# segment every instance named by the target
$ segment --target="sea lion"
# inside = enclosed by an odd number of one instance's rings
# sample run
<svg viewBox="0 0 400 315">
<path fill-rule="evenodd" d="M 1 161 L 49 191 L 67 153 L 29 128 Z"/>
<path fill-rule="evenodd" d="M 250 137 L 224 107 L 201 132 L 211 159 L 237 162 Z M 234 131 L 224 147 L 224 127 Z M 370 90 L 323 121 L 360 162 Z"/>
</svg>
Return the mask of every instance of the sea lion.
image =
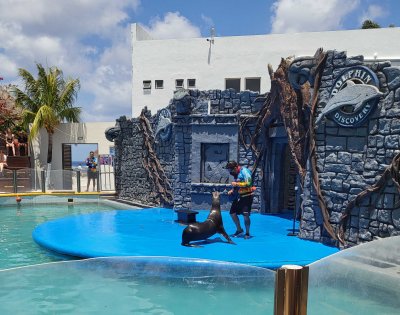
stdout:
<svg viewBox="0 0 400 315">
<path fill-rule="evenodd" d="M 182 241 L 181 245 L 186 246 L 194 246 L 189 244 L 191 241 L 195 241 L 204 240 L 212 236 L 216 233 L 222 234 L 227 240 L 231 244 L 235 244 L 231 239 L 224 229 L 221 212 L 220 205 L 220 192 L 212 192 L 212 205 L 211 210 L 207 218 L 204 222 L 198 222 L 189 224 L 182 232 Z"/>
</svg>

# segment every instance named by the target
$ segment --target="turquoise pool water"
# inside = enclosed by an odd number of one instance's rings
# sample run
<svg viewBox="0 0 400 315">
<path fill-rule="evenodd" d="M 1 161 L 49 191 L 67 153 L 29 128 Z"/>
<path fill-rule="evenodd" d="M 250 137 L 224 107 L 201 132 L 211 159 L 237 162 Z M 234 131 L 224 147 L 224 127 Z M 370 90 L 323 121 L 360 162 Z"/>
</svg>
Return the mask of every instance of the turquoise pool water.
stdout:
<svg viewBox="0 0 400 315">
<path fill-rule="evenodd" d="M 46 250 L 37 245 L 33 240 L 31 235 L 34 228 L 38 225 L 46 221 L 66 216 L 87 213 L 102 211 L 115 210 L 116 207 L 100 202 L 87 202 L 85 203 L 76 203 L 70 204 L 66 203 L 48 204 L 23 204 L 18 207 L 16 205 L 4 206 L 0 206 L 0 269 L 50 262 L 55 261 L 71 259 L 67 257 L 57 255 Z"/>
<path fill-rule="evenodd" d="M 0 271 L 0 314 L 183 314 L 213 314 L 217 315 L 273 314 L 275 272 L 268 269 L 233 263 L 197 259 L 165 257 L 112 257 L 52 263 L 9 269 Z M 398 277 L 381 279 L 381 284 L 388 284 L 385 291 L 373 277 L 377 275 L 368 266 L 360 267 L 350 262 L 348 266 L 353 272 L 347 273 L 339 259 L 329 257 L 323 263 L 310 268 L 308 315 L 335 315 L 342 314 L 355 315 L 398 314 L 399 304 Z M 333 275 L 330 271 L 331 267 L 336 270 Z"/>
<path fill-rule="evenodd" d="M 94 202 L 70 204 L 25 204 L 18 208 L 14 205 L 0 207 L 0 314 L 124 314 L 128 313 L 139 314 L 273 314 L 274 272 L 266 269 L 226 262 L 211 261 L 203 258 L 143 257 L 115 257 L 59 262 L 68 258 L 51 253 L 35 244 L 31 236 L 32 230 L 45 221 L 78 214 L 89 214 L 82 217 L 90 217 L 94 211 L 106 218 L 102 227 L 108 229 L 114 210 L 123 206 Z M 372 242 L 348 249 L 311 264 L 310 271 L 308 314 L 361 314 L 365 315 L 386 314 L 397 314 L 400 306 L 399 250 L 400 236 Z M 286 229 L 278 218 L 263 216 L 253 216 L 255 237 L 250 242 L 237 240 L 238 246 L 227 245 L 219 241 L 211 242 L 200 248 L 182 248 L 179 243 L 179 235 L 174 235 L 168 230 L 181 254 L 183 250 L 199 251 L 220 245 L 228 248 L 236 248 L 237 252 L 246 252 L 252 256 L 255 251 L 245 247 L 259 242 L 276 256 L 277 251 L 272 245 L 277 242 L 279 233 L 286 234 Z M 135 230 L 144 230 L 143 220 L 132 220 L 137 226 Z M 159 210 L 154 210 L 160 220 L 167 224 L 173 224 L 173 217 L 164 222 Z M 262 233 L 265 229 L 273 233 L 264 239 Z M 154 239 L 157 233 L 166 234 L 158 230 L 150 236 Z M 120 215 L 128 215 L 131 211 L 120 211 Z M 295 247 L 289 246 L 290 252 L 295 252 Z M 134 215 L 139 215 L 146 211 L 137 211 Z M 177 226 L 178 233 L 182 230 L 182 226 Z M 74 232 L 69 230 L 68 235 L 73 236 Z M 127 230 L 132 231 L 132 223 Z M 265 225 L 264 218 L 269 220 Z M 56 262 L 37 265 L 46 262 Z"/>
<path fill-rule="evenodd" d="M 0 271 L 0 314 L 173 314 L 190 314 L 203 315 L 207 314 L 252 315 L 273 314 L 274 286 L 275 273 L 267 269 L 229 263 L 177 258 L 124 257 L 107 259 L 102 258 L 47 264 Z"/>
</svg>

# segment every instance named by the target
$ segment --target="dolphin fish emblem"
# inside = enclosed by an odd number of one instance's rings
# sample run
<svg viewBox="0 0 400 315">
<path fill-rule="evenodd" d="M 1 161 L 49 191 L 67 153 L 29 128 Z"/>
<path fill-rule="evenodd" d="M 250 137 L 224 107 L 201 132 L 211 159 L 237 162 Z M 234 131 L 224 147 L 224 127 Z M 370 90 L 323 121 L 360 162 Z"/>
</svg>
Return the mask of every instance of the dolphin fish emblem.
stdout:
<svg viewBox="0 0 400 315">
<path fill-rule="evenodd" d="M 159 114 L 155 133 L 155 137 L 160 136 L 161 140 L 165 141 L 169 139 L 171 137 L 172 131 L 172 126 L 171 115 L 170 111 L 166 109 L 162 109 Z"/>
<path fill-rule="evenodd" d="M 107 140 L 111 142 L 112 142 L 120 135 L 121 131 L 120 127 L 121 126 L 117 125 L 116 126 L 108 128 L 105 131 L 105 135 Z"/>
<path fill-rule="evenodd" d="M 315 126 L 319 124 L 323 117 L 345 106 L 352 107 L 353 112 L 357 112 L 367 102 L 374 99 L 379 98 L 383 95 L 376 86 L 371 85 L 367 84 L 355 84 L 353 81 L 349 80 L 346 82 L 347 86 L 341 90 L 330 99 L 326 104 L 324 108 L 317 118 L 315 124 Z"/>
</svg>

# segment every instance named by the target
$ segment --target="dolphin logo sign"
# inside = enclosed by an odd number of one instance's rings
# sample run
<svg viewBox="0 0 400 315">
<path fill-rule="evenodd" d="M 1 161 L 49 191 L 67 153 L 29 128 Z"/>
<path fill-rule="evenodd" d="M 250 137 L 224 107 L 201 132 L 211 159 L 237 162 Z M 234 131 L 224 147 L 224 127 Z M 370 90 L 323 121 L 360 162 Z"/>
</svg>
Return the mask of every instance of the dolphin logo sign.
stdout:
<svg viewBox="0 0 400 315">
<path fill-rule="evenodd" d="M 162 141 L 166 141 L 169 140 L 172 134 L 172 127 L 171 114 L 169 110 L 165 108 L 159 112 L 158 116 L 156 129 L 155 133 L 155 137 L 159 136 Z"/>
<path fill-rule="evenodd" d="M 374 73 L 366 67 L 359 66 L 344 70 L 334 83 L 328 102 L 321 102 L 324 107 L 316 120 L 315 125 L 318 126 L 324 117 L 328 117 L 333 120 L 338 124 L 344 127 L 356 127 L 363 123 L 369 114 L 375 109 L 375 105 L 382 96 L 382 93 L 378 90 L 379 83 L 378 79 Z"/>
</svg>

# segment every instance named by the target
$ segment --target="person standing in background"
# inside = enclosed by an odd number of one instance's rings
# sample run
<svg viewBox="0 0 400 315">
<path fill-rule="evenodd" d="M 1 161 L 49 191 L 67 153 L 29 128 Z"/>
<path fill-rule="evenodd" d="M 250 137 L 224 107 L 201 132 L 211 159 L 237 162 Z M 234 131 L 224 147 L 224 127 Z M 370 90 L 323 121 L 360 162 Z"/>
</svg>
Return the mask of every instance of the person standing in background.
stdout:
<svg viewBox="0 0 400 315">
<path fill-rule="evenodd" d="M 11 147 L 12 149 L 13 156 L 15 156 L 15 152 L 14 139 L 15 137 L 10 128 L 7 128 L 7 130 L 5 134 L 6 145 L 7 153 L 8 156 L 8 148 Z"/>
<path fill-rule="evenodd" d="M 26 132 L 24 131 L 22 131 L 18 133 L 19 147 L 20 155 L 25 156 L 29 155 L 28 154 L 28 136 Z M 23 149 L 23 152 L 21 152 L 21 149 Z"/>
<path fill-rule="evenodd" d="M 86 164 L 88 168 L 87 171 L 88 178 L 87 185 L 87 193 L 89 190 L 90 182 L 92 179 L 93 183 L 93 191 L 95 191 L 95 186 L 97 181 L 97 187 L 98 185 L 98 181 L 97 164 L 97 159 L 94 155 L 94 151 L 90 151 L 90 155 L 89 156 L 86 160 Z"/>
<path fill-rule="evenodd" d="M 4 153 L 3 150 L 0 150 L 0 171 L 2 174 L 4 166 L 7 166 L 7 157 Z"/>
</svg>

